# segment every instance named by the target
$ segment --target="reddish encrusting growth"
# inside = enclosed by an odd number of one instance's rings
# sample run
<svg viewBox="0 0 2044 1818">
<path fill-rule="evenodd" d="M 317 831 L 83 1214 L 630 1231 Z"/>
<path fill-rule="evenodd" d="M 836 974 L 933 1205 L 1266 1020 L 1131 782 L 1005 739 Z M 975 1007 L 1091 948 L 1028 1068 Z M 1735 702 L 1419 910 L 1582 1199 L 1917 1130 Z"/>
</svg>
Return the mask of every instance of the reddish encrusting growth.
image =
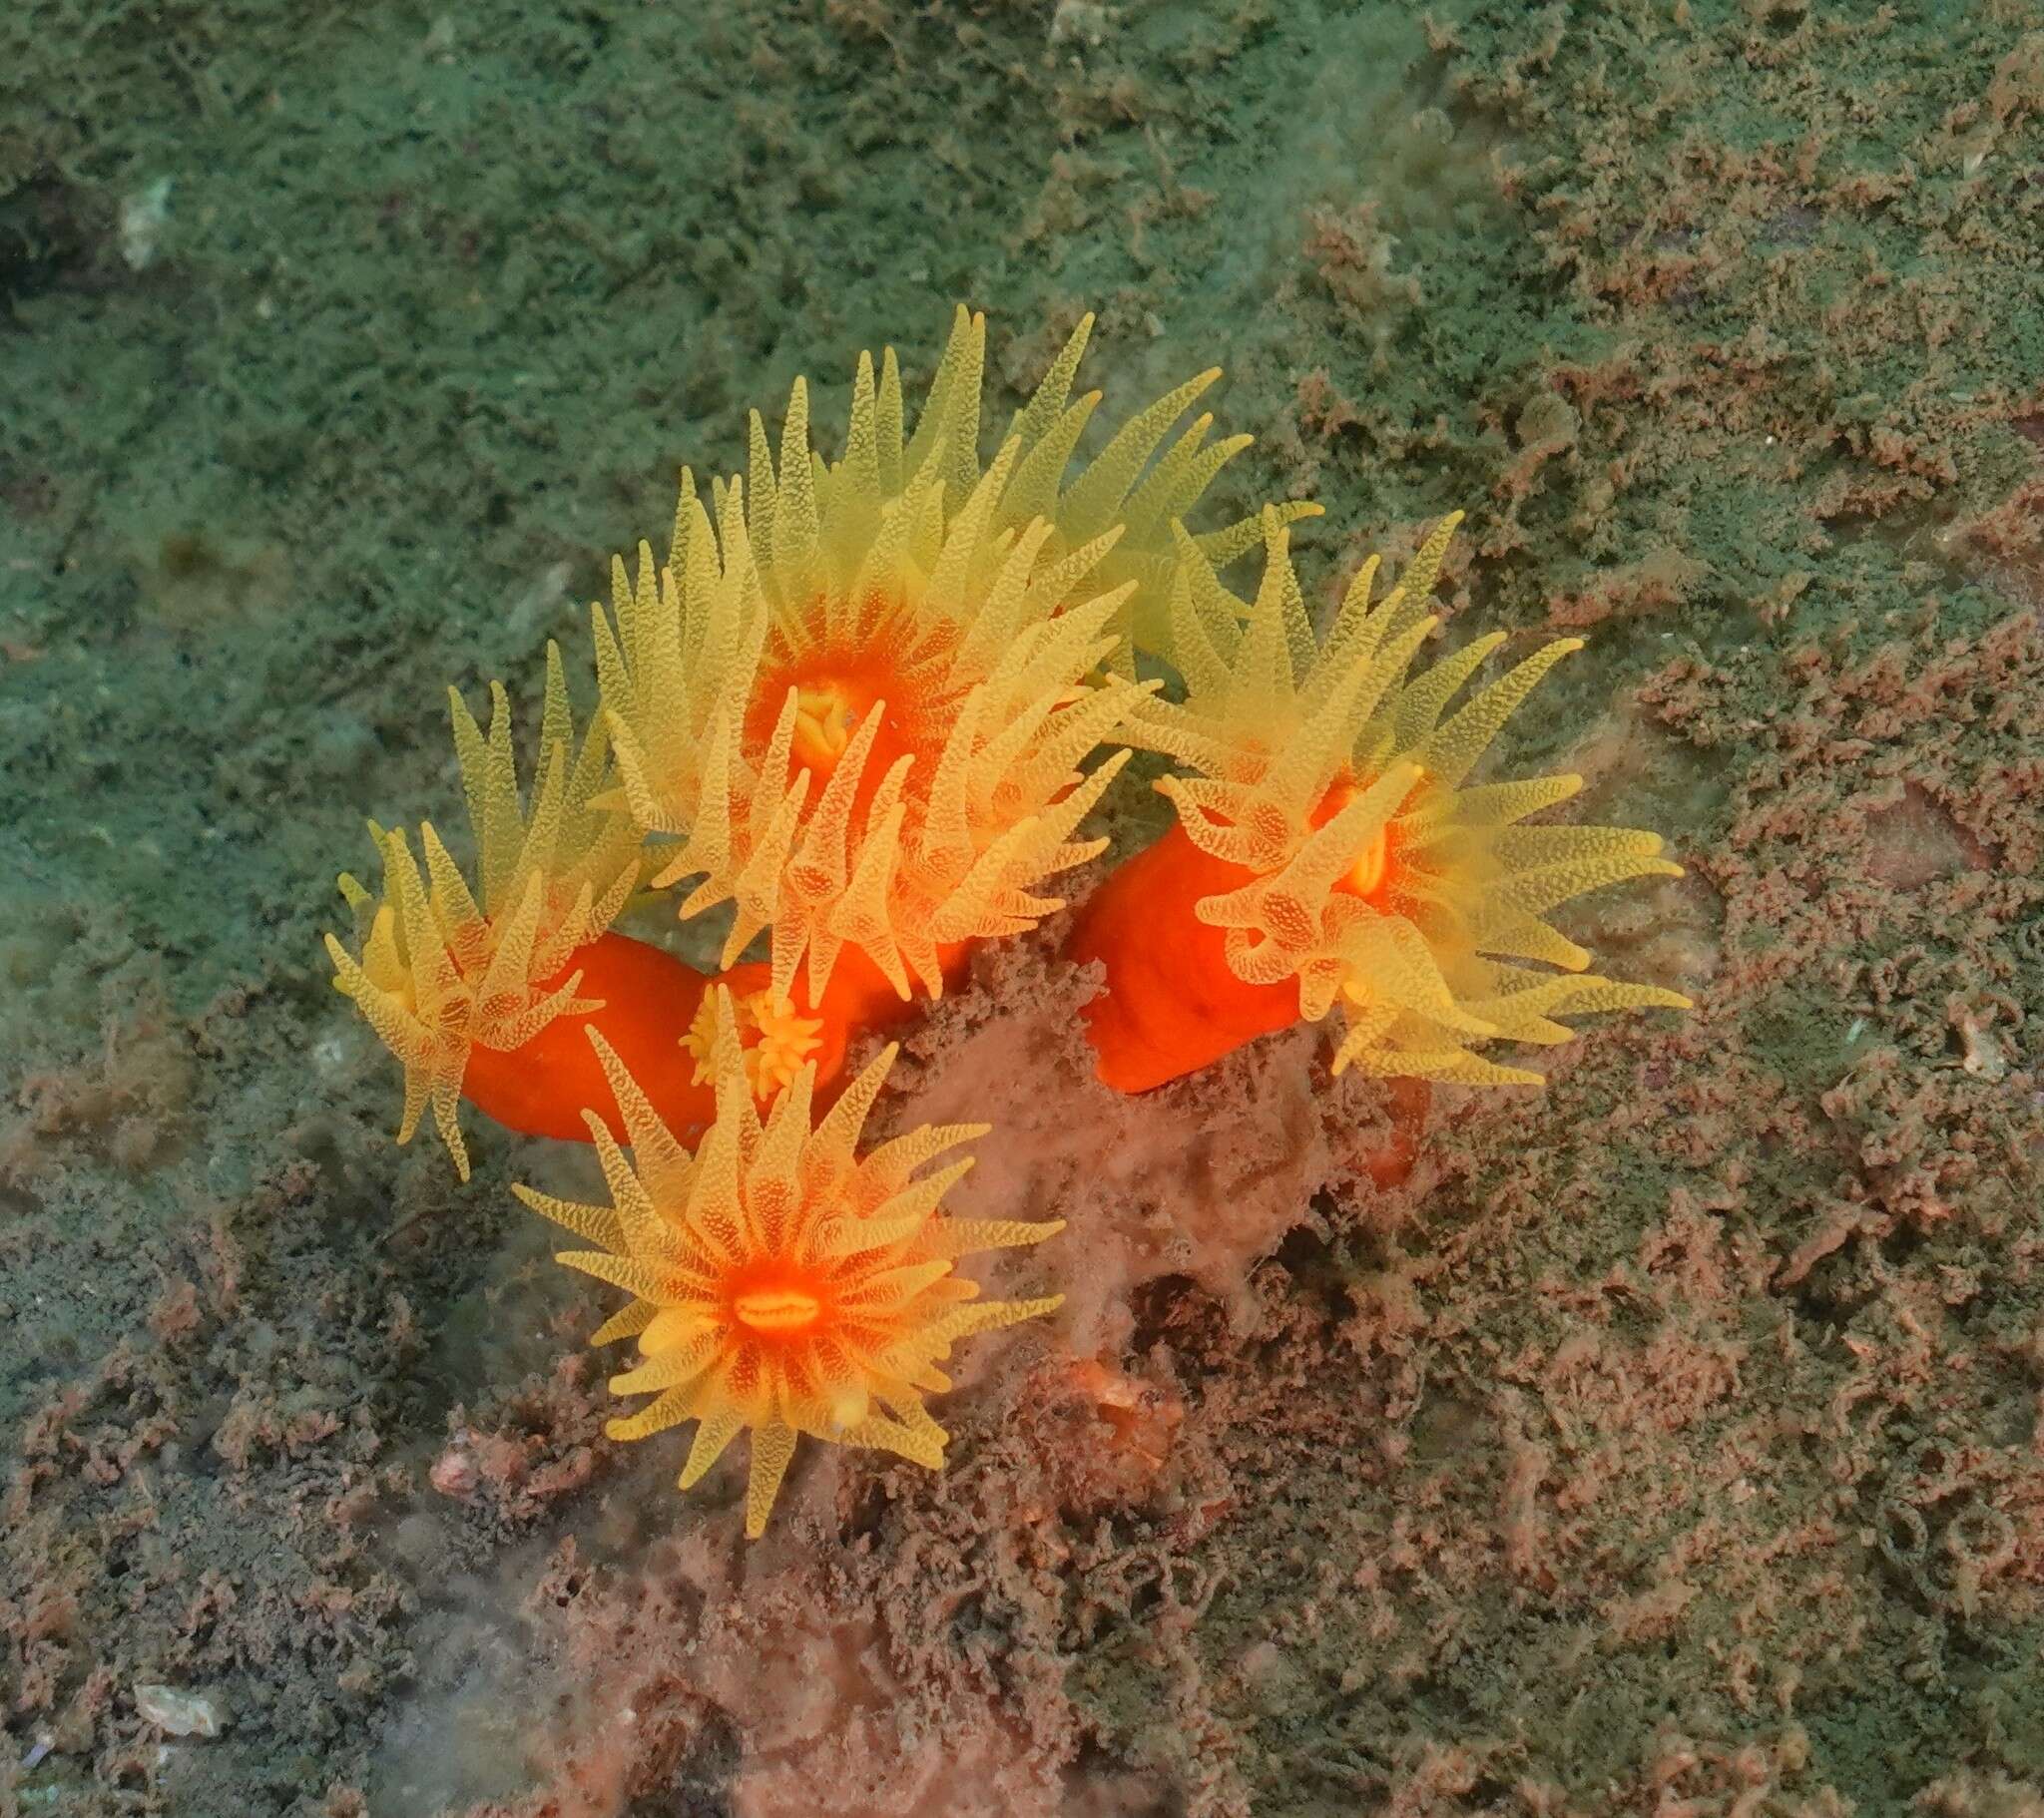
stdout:
<svg viewBox="0 0 2044 1818">
<path fill-rule="evenodd" d="M 1401 1185 L 1411 1173 L 1425 1130 L 1432 1099 L 1431 1086 L 1425 1081 L 1407 1076 L 1394 1076 L 1382 1082 L 1392 1129 L 1384 1146 L 1363 1157 L 1362 1166 L 1376 1187 L 1383 1191 Z"/>
</svg>

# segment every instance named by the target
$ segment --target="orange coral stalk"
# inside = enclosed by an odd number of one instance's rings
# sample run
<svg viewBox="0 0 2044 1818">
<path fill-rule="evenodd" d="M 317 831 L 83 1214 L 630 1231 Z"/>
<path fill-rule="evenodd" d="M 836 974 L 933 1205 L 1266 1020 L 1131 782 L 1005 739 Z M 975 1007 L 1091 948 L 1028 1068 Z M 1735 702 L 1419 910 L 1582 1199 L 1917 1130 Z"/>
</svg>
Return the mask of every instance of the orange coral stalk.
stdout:
<svg viewBox="0 0 2044 1818">
<path fill-rule="evenodd" d="M 634 1300 L 593 1334 L 592 1344 L 637 1336 L 643 1362 L 611 1379 L 613 1393 L 652 1395 L 636 1413 L 608 1424 L 613 1439 L 641 1439 L 688 1420 L 699 1422 L 679 1487 L 693 1487 L 741 1431 L 753 1433 L 745 1528 L 750 1539 L 763 1534 L 799 1434 L 886 1451 L 936 1469 L 948 1436 L 927 1411 L 923 1395 L 950 1386 L 938 1366 L 958 1339 L 1052 1311 L 1062 1298 L 981 1302 L 977 1283 L 956 1273 L 955 1260 L 971 1252 L 1038 1243 L 1063 1223 L 959 1220 L 942 1211 L 942 1198 L 970 1167 L 969 1158 L 922 1175 L 921 1168 L 986 1126 L 924 1127 L 860 1154 L 859 1134 L 897 1053 L 889 1047 L 812 1126 L 813 1066 L 804 1064 L 763 1121 L 746 1077 L 730 990 L 714 991 L 716 1123 L 693 1155 L 682 1145 L 599 1035 L 592 1044 L 622 1113 L 633 1159 L 628 1162 L 601 1119 L 588 1119 L 613 1203 L 583 1205 L 518 1187 L 523 1202 L 598 1246 L 559 1254 L 559 1261 L 628 1291 Z"/>
<path fill-rule="evenodd" d="M 620 1141 L 624 1134 L 607 1075 L 586 1035 L 597 1032 L 633 1077 L 662 1122 L 682 1140 L 698 1139 L 717 1114 L 709 1059 L 716 1012 L 715 985 L 730 987 L 736 1003 L 744 1070 L 757 1099 L 765 1104 L 785 1088 L 804 1064 L 812 1067 L 815 1101 L 826 1110 L 840 1085 L 846 1052 L 855 1037 L 897 1026 L 919 1007 L 899 1000 L 882 974 L 857 960 L 840 965 L 820 1006 L 772 999 L 769 965 L 751 961 L 710 979 L 661 948 L 609 931 L 571 954 L 558 977 L 538 984 L 541 995 L 562 991 L 572 976 L 585 1007 L 576 1018 L 555 1018 L 517 1049 L 472 1047 L 462 1081 L 461 1098 L 500 1125 L 524 1135 L 587 1142 L 592 1112 Z M 954 977 L 965 955 L 962 946 L 944 956 Z"/>
<path fill-rule="evenodd" d="M 544 981 L 539 990 L 549 992 L 570 975 L 579 975 L 577 993 L 594 1005 L 575 1018 L 555 1018 L 517 1049 L 471 1048 L 462 1081 L 461 1096 L 496 1123 L 526 1135 L 587 1142 L 586 1112 L 595 1112 L 616 1137 L 624 1135 L 608 1082 L 584 1031 L 596 1029 L 633 1074 L 665 1123 L 679 1135 L 693 1140 L 715 1116 L 714 1092 L 704 1083 L 684 1040 L 711 981 L 664 950 L 610 931 L 568 956 L 562 981 Z"/>
<path fill-rule="evenodd" d="M 1103 1082 L 1125 1094 L 1146 1091 L 1209 1065 L 1241 1045 L 1299 1020 L 1296 985 L 1246 983 L 1226 964 L 1226 932 L 1199 921 L 1195 906 L 1204 898 L 1239 887 L 1254 875 L 1199 849 L 1176 824 L 1161 839 L 1116 868 L 1081 906 L 1066 953 L 1076 962 L 1102 961 L 1109 988 L 1081 1008 Z"/>
<path fill-rule="evenodd" d="M 1178 824 L 1164 836 L 1117 868 L 1082 904 L 1066 955 L 1077 962 L 1102 961 L 1111 986 L 1080 1008 L 1102 1082 L 1125 1094 L 1147 1091 L 1199 1070 L 1254 1039 L 1289 1027 L 1301 1017 L 1296 983 L 1254 984 L 1243 981 L 1227 963 L 1227 932 L 1198 919 L 1200 900 L 1242 887 L 1254 874 L 1198 849 Z M 1396 1077 L 1388 1082 L 1392 1130 L 1388 1140 L 1361 1163 L 1379 1188 L 1395 1187 L 1409 1175 L 1432 1096 L 1424 1081 Z"/>
</svg>

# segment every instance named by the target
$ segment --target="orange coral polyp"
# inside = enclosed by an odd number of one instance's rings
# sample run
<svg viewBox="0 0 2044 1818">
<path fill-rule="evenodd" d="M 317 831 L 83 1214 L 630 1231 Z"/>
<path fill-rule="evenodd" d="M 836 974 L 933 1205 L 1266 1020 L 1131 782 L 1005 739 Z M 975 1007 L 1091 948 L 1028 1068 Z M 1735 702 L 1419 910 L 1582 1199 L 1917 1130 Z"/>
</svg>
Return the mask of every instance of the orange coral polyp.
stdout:
<svg viewBox="0 0 2044 1818">
<path fill-rule="evenodd" d="M 1653 1006 L 1689 1008 L 1681 993 L 1592 974 L 1591 955 L 1542 917 L 1568 899 L 1637 877 L 1681 875 L 1656 834 L 1636 828 L 1529 824 L 1582 786 L 1572 774 L 1470 785 L 1469 773 L 1540 680 L 1582 641 L 1556 639 L 1453 705 L 1505 635 L 1478 638 L 1413 678 L 1405 674 L 1434 621 L 1424 610 L 1458 517 L 1443 519 L 1382 602 L 1371 602 L 1375 560 L 1362 568 L 1324 632 L 1316 635 L 1288 555 L 1284 525 L 1266 517 L 1266 574 L 1253 603 L 1230 594 L 1198 551 L 1187 547 L 1173 584 L 1174 653 L 1186 698 L 1143 702 L 1137 736 L 1184 766 L 1160 780 L 1192 845 L 1235 870 L 1233 884 L 1192 900 L 1190 921 L 1223 933 L 1222 958 L 1245 984 L 1289 992 L 1301 1018 L 1317 1022 L 1339 1003 L 1347 1023 L 1332 1069 L 1471 1085 L 1541 1084 L 1543 1075 L 1477 1055 L 1474 1046 L 1504 1040 L 1552 1046 L 1571 1037 L 1570 1016 Z M 1081 941 L 1124 956 L 1125 977 L 1110 964 L 1110 993 L 1193 996 L 1194 958 L 1212 953 L 1212 938 L 1194 937 L 1178 896 L 1124 908 L 1121 894 L 1104 891 L 1102 911 L 1081 910 Z M 1097 1045 L 1142 1032 L 1144 1012 L 1125 1010 L 1096 1024 Z M 1147 1021 L 1185 1024 L 1186 1009 L 1165 1003 Z M 1086 930 L 1094 920 L 1128 923 L 1128 930 Z M 1102 1046 L 1109 1082 L 1122 1061 Z M 1170 945 L 1176 964 L 1157 963 L 1159 944 Z"/>
<path fill-rule="evenodd" d="M 583 1059 L 541 1039 L 556 1020 L 601 1008 L 578 994 L 584 981 L 580 959 L 599 946 L 640 877 L 639 836 L 629 817 L 597 805 L 609 749 L 599 726 L 577 742 L 559 651 L 550 643 L 538 761 L 529 793 L 521 787 L 512 744 L 508 695 L 494 682 L 487 735 L 457 693 L 449 690 L 455 745 L 476 849 L 473 875 L 463 873 L 429 822 L 418 828 L 423 867 L 403 832 L 370 827 L 385 873 L 379 895 L 344 873 L 338 884 L 356 919 L 357 952 L 326 936 L 336 989 L 348 996 L 403 1067 L 404 1101 L 397 1140 L 406 1141 L 428 1110 L 462 1178 L 470 1169 L 457 1112 L 473 1067 L 477 1093 L 504 1106 L 514 1127 L 556 1132 L 555 1092 L 532 1078 L 534 1053 L 558 1055 L 552 1073 L 586 1077 Z"/>
<path fill-rule="evenodd" d="M 653 1398 L 606 1428 L 614 1440 L 640 1440 L 689 1420 L 698 1424 L 678 1485 L 693 1487 L 741 1432 L 752 1433 L 745 1530 L 752 1539 L 763 1534 L 799 1434 L 941 1467 L 946 1437 L 923 1399 L 950 1386 L 940 1366 L 958 1340 L 1054 1311 L 1061 1297 L 991 1301 L 955 1264 L 968 1253 L 1030 1245 L 1056 1233 L 1062 1224 L 956 1218 L 942 1203 L 970 1161 L 923 1170 L 986 1126 L 923 1127 L 868 1148 L 860 1137 L 897 1051 L 885 1050 L 819 1119 L 813 1119 L 812 1071 L 805 1067 L 763 1118 L 746 1083 L 731 992 L 717 988 L 712 1051 L 718 1117 L 694 1152 L 667 1128 L 601 1036 L 591 1044 L 622 1111 L 631 1161 L 600 1120 L 590 1120 L 611 1202 L 585 1205 L 518 1187 L 520 1199 L 593 1245 L 556 1258 L 633 1296 L 594 1333 L 592 1344 L 638 1337 L 642 1363 L 611 1378 L 613 1393 Z"/>
<path fill-rule="evenodd" d="M 940 946 L 1022 932 L 1064 905 L 1043 884 L 1104 848 L 1078 829 L 1127 755 L 1120 751 L 1085 769 L 1142 698 L 1124 636 L 1145 595 L 1163 590 L 1178 559 L 1176 524 L 1248 438 L 1208 444 L 1209 415 L 1166 444 L 1175 423 L 1218 374 L 1209 370 L 1136 414 L 1076 477 L 1066 473 L 1097 396 L 1069 397 L 1092 318 L 1072 336 L 987 463 L 981 458 L 985 320 L 961 309 L 911 432 L 894 355 L 858 360 L 841 457 L 827 462 L 811 448 L 807 384 L 791 388 L 776 459 L 760 416 L 752 416 L 747 473 L 712 483 L 706 499 L 686 471 L 666 561 L 641 544 L 636 577 L 616 563 L 611 610 L 593 613 L 599 676 L 624 801 L 643 831 L 679 836 L 653 886 L 689 885 L 677 908 L 685 920 L 727 901 L 737 905 L 722 960 L 728 966 L 768 929 L 775 991 L 787 997 L 799 967 L 817 999 L 845 954 L 861 949 L 904 997 L 941 994 Z M 1238 524 L 1195 545 L 1226 561 L 1249 545 L 1255 527 Z"/>
</svg>

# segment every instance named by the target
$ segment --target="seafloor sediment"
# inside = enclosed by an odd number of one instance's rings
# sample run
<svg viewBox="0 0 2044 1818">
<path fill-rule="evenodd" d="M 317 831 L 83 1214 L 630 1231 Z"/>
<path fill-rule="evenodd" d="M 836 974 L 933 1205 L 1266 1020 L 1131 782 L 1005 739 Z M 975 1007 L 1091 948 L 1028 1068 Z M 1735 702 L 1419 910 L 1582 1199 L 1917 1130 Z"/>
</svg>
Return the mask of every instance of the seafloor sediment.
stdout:
<svg viewBox="0 0 2044 1818">
<path fill-rule="evenodd" d="M 2044 18 L 2034 1 L 1585 0 L 1576 5 L 1007 0 L 410 5 L 241 0 L 13 0 L 0 28 L 0 1809 L 63 1814 L 1148 1818 L 2036 1817 L 2044 1811 Z M 1220 490 L 1325 503 L 1296 546 L 1322 596 L 1373 545 L 1402 556 L 1445 510 L 1470 513 L 1441 591 L 1449 628 L 1590 638 L 1508 741 L 1513 766 L 1584 770 L 1587 816 L 1664 830 L 1688 876 L 1591 900 L 1572 923 L 1617 970 L 1691 991 L 1695 1015 L 1622 1018 L 1555 1053 L 1544 1093 L 1439 1091 L 1413 1173 L 1380 1190 L 1363 1164 L 1386 1109 L 1300 1029 L 1134 1103 L 1090 1083 L 1056 926 L 990 954 L 912 1037 L 889 1118 L 993 1121 L 970 1194 L 1071 1223 L 1009 1276 L 1072 1290 L 1060 1320 L 986 1340 L 939 1411 L 956 1436 L 942 1476 L 807 1447 L 766 1540 L 739 1539 L 740 1462 L 679 1499 L 668 1450 L 604 1440 L 603 1366 L 580 1347 L 612 1297 L 556 1268 L 510 1180 L 586 1189 L 588 1157 L 478 1130 L 466 1188 L 430 1142 L 394 1147 L 395 1070 L 326 981 L 333 872 L 364 863 L 361 818 L 446 817 L 455 788 L 439 690 L 501 677 L 529 699 L 548 636 L 581 655 L 608 553 L 665 528 L 675 465 L 741 466 L 745 410 L 810 373 L 826 444 L 855 349 L 891 339 L 914 367 L 961 297 L 988 311 L 995 410 L 1006 411 L 1084 309 L 1100 310 L 1090 373 L 1122 405 L 1219 361 L 1221 422 L 1260 435 Z M 1105 823 L 1127 849 L 1162 824 L 1132 774 Z"/>
</svg>

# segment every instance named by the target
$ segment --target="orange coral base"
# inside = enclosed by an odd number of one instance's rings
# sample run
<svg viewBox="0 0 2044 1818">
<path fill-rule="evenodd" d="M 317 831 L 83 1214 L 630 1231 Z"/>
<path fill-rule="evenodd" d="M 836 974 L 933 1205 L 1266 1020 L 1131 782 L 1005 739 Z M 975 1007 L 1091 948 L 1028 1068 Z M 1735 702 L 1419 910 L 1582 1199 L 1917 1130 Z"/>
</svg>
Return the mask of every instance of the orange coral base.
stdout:
<svg viewBox="0 0 2044 1818">
<path fill-rule="evenodd" d="M 1199 921 L 1193 909 L 1199 899 L 1231 891 L 1251 882 L 1253 873 L 1202 852 L 1176 823 L 1163 837 L 1114 871 L 1079 908 L 1066 952 L 1069 959 L 1104 962 L 1107 989 L 1081 1010 L 1096 1057 L 1100 1080 L 1123 1093 L 1144 1092 L 1198 1070 L 1257 1037 L 1282 1029 L 1299 1019 L 1296 983 L 1255 987 L 1240 980 L 1226 961 L 1226 931 Z"/>
</svg>

